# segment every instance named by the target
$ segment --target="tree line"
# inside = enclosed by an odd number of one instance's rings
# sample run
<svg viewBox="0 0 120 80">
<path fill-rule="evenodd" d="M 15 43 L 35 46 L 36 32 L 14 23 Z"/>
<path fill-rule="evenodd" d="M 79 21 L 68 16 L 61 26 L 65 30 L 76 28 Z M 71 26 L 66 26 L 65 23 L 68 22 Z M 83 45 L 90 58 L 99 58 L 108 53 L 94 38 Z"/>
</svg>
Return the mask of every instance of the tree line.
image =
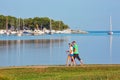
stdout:
<svg viewBox="0 0 120 80">
<path fill-rule="evenodd" d="M 8 29 L 14 28 L 14 30 L 15 30 L 19 28 L 21 30 L 26 29 L 30 29 L 35 30 L 33 29 L 38 28 L 42 30 L 43 28 L 50 29 L 50 18 L 46 17 L 40 17 L 28 18 L 22 19 L 24 18 L 17 18 L 13 16 L 8 16 L 0 15 L 0 29 L 6 29 L 6 25 Z M 62 30 L 70 28 L 69 27 L 69 26 L 63 23 L 63 21 L 56 21 L 52 19 L 51 18 L 51 23 L 53 31 L 54 30 Z"/>
</svg>

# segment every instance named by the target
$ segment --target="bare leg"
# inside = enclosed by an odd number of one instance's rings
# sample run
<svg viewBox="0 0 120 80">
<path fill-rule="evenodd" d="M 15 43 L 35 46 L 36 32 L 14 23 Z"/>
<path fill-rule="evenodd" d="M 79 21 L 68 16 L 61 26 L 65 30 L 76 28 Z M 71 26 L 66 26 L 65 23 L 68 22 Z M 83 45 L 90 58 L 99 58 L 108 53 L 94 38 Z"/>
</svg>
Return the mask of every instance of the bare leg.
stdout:
<svg viewBox="0 0 120 80">
<path fill-rule="evenodd" d="M 69 63 L 70 57 L 69 55 L 67 57 L 66 64 L 68 67 Z"/>
<path fill-rule="evenodd" d="M 71 63 L 72 61 L 75 67 L 76 65 L 76 63 L 74 57 L 72 55 L 71 59 L 72 57 L 72 59 Z"/>
</svg>

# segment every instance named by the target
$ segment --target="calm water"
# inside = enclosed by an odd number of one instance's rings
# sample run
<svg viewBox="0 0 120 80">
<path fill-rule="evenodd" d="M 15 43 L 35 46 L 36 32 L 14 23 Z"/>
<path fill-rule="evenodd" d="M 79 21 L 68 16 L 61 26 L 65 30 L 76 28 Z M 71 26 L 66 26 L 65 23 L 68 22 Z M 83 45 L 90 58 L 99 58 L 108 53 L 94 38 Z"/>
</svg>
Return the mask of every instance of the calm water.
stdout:
<svg viewBox="0 0 120 80">
<path fill-rule="evenodd" d="M 49 35 L 31 36 L 23 36 L 19 37 L 15 36 L 10 36 L 0 35 L 0 66 L 16 66 L 35 65 L 63 65 L 66 63 L 66 59 L 67 55 L 65 51 L 68 50 L 68 43 L 73 41 L 74 40 L 76 41 L 79 47 L 79 54 L 80 56 L 83 60 L 85 64 L 120 64 L 120 34 L 115 34 L 111 36 L 104 33 L 101 33 L 97 34 L 94 33 L 90 34 L 57 34 Z M 76 60 L 78 64 L 80 63 Z"/>
</svg>

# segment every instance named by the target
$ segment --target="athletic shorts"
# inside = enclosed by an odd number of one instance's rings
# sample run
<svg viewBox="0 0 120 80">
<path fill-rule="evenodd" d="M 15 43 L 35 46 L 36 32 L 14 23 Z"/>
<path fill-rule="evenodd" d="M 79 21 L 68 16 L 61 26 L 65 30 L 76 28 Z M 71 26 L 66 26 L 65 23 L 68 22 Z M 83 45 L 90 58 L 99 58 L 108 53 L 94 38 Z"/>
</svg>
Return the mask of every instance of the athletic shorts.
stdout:
<svg viewBox="0 0 120 80">
<path fill-rule="evenodd" d="M 79 54 L 74 54 L 74 59 L 77 58 L 80 62 L 81 58 L 79 56 Z"/>
<path fill-rule="evenodd" d="M 74 54 L 70 54 L 71 57 L 75 55 Z"/>
</svg>

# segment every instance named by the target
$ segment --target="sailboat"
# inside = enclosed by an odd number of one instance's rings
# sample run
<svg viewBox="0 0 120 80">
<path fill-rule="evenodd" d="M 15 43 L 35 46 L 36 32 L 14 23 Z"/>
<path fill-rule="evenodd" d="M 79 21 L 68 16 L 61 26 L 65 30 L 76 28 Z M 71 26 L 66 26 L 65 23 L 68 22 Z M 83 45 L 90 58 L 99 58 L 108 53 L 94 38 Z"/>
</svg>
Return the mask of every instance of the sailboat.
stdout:
<svg viewBox="0 0 120 80">
<path fill-rule="evenodd" d="M 110 15 L 110 32 L 109 30 L 108 35 L 112 35 L 113 34 L 112 29 L 112 20 Z"/>
<path fill-rule="evenodd" d="M 40 25 L 36 24 L 36 27 L 34 31 L 33 30 L 33 35 L 41 35 L 45 33 L 41 30 L 39 30 L 39 26 Z"/>
<path fill-rule="evenodd" d="M 110 35 L 110 62 L 112 65 L 112 44 L 113 36 L 112 38 L 113 33 L 112 28 L 112 19 L 110 15 L 110 32 L 109 30 L 108 35 Z"/>
</svg>

